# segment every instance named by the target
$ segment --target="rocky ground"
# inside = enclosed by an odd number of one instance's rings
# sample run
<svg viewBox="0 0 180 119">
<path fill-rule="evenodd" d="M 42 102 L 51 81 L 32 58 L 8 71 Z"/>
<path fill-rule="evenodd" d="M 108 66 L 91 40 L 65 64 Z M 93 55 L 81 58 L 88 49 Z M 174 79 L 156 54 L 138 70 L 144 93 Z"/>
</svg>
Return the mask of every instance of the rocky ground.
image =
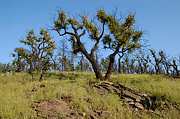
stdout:
<svg viewBox="0 0 180 119">
<path fill-rule="evenodd" d="M 135 91 L 131 88 L 125 85 L 120 83 L 116 83 L 108 82 L 107 81 L 100 84 L 90 84 L 89 86 L 95 90 L 100 94 L 102 95 L 108 93 L 116 93 L 119 97 L 119 101 L 123 104 L 129 107 L 134 109 L 135 111 L 139 111 L 141 110 L 156 114 L 162 117 L 163 117 L 163 115 L 154 111 L 159 105 L 164 108 L 170 106 L 168 105 L 174 105 L 175 109 L 176 108 L 176 104 L 170 104 L 170 102 L 168 101 L 162 101 L 160 102 L 155 98 L 150 95 L 143 93 Z M 53 98 L 52 98 L 48 100 L 40 101 L 36 101 L 32 103 L 32 108 L 37 112 L 37 116 L 40 117 L 51 119 L 56 119 L 60 118 L 67 119 L 91 119 L 106 118 L 110 115 L 108 111 L 94 110 L 89 110 L 89 113 L 79 113 L 75 110 L 72 109 L 70 103 L 72 98 L 71 94 L 66 95 L 60 92 L 56 92 L 57 99 Z M 42 84 L 35 87 L 33 87 L 32 91 L 36 91 L 40 88 L 45 87 L 45 84 Z M 87 101 L 89 101 L 88 98 Z"/>
</svg>

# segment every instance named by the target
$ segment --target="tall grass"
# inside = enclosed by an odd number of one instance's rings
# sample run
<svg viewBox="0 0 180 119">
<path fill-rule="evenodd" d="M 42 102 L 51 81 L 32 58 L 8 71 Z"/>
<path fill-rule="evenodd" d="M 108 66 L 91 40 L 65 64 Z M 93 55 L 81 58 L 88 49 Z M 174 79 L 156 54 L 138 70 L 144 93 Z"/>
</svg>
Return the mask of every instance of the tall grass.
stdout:
<svg viewBox="0 0 180 119">
<path fill-rule="evenodd" d="M 117 119 L 122 118 L 162 118 L 154 114 L 149 113 L 142 111 L 137 112 L 132 109 L 128 107 L 123 105 L 119 100 L 119 98 L 116 94 L 110 93 L 103 95 L 99 94 L 90 87 L 88 85 L 91 83 L 100 83 L 101 81 L 95 79 L 95 76 L 93 72 L 48 72 L 46 73 L 43 81 L 41 82 L 35 80 L 31 80 L 31 75 L 21 72 L 23 73 L 7 74 L 0 74 L 0 115 L 3 119 L 6 118 L 36 118 L 36 112 L 31 108 L 31 104 L 35 101 L 40 101 L 47 100 L 50 98 L 58 98 L 56 95 L 57 92 L 61 92 L 64 94 L 71 94 L 73 99 L 69 102 L 72 108 L 76 110 L 80 113 L 84 112 L 88 114 L 90 110 L 99 110 L 108 111 L 110 114 L 110 117 L 107 118 Z M 165 99 L 170 100 L 177 103 L 180 99 L 180 94 L 177 92 L 180 92 L 180 79 L 169 79 L 164 77 L 160 75 L 156 76 L 157 75 L 141 75 L 119 74 L 114 74 L 110 81 L 115 82 L 120 82 L 125 84 L 129 86 L 138 91 L 141 91 L 155 96 L 161 98 L 165 95 Z M 169 109 L 164 111 L 165 117 L 170 118 L 178 118 L 180 115 L 178 111 L 173 109 Z M 36 91 L 32 91 L 33 88 L 38 86 L 44 82 L 45 87 L 40 88 Z M 37 73 L 34 77 L 38 79 L 40 75 Z"/>
</svg>

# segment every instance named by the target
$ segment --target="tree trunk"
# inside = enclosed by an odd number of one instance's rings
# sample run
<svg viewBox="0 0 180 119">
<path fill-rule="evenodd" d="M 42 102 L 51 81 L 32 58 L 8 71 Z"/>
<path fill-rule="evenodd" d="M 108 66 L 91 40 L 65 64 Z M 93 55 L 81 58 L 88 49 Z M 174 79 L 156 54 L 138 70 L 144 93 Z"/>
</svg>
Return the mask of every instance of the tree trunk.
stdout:
<svg viewBox="0 0 180 119">
<path fill-rule="evenodd" d="M 97 62 L 94 58 L 92 58 L 88 60 L 91 62 L 91 63 L 96 76 L 96 79 L 104 80 L 104 78 L 101 73 L 99 66 Z"/>
<path fill-rule="evenodd" d="M 54 63 L 54 71 L 58 69 L 56 68 L 57 66 L 55 61 L 53 61 Z"/>
<path fill-rule="evenodd" d="M 42 59 L 40 57 L 38 64 L 38 72 L 42 71 L 41 70 L 41 65 Z"/>
<path fill-rule="evenodd" d="M 121 58 L 119 58 L 118 61 L 118 72 L 121 73 L 122 73 L 121 70 L 121 60 L 120 62 Z"/>
<path fill-rule="evenodd" d="M 84 60 L 83 55 L 82 53 L 81 56 L 82 54 L 80 62 L 81 64 L 81 72 L 85 71 L 84 70 L 83 63 L 83 58 Z"/>
<path fill-rule="evenodd" d="M 108 70 L 105 76 L 105 80 L 110 78 L 111 73 L 112 73 L 114 61 L 115 61 L 115 54 L 111 54 L 110 57 L 110 61 L 109 65 Z"/>
<path fill-rule="evenodd" d="M 85 50 L 87 49 L 81 48 L 81 51 L 85 56 L 91 63 L 96 76 L 96 79 L 104 80 L 104 78 L 101 73 L 98 63 L 94 57 L 92 56 L 94 55 L 88 54 L 89 53 Z"/>
<path fill-rule="evenodd" d="M 44 75 L 45 71 L 44 73 L 44 70 L 43 70 L 41 75 L 39 81 L 42 81 L 42 79 Z"/>
<path fill-rule="evenodd" d="M 33 78 L 33 65 L 32 61 L 33 57 L 31 57 L 30 60 L 30 70 L 29 72 L 32 76 L 32 80 Z"/>
</svg>

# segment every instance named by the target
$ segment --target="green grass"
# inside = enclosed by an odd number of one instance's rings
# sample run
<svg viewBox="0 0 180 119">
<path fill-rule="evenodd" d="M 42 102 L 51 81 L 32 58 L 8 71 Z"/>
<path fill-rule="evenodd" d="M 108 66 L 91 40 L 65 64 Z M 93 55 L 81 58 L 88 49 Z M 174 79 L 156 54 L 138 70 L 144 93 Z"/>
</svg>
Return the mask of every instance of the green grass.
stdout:
<svg viewBox="0 0 180 119">
<path fill-rule="evenodd" d="M 180 101 L 180 79 L 174 79 L 168 78 L 162 75 L 149 75 L 141 74 L 143 75 L 125 74 L 118 74 L 116 75 L 112 75 L 113 78 L 116 78 L 111 80 L 113 82 L 120 82 L 129 86 L 135 90 L 137 91 L 141 91 L 145 93 L 147 93 L 153 96 L 154 96 L 159 99 L 170 100 L 174 102 Z"/>
<path fill-rule="evenodd" d="M 155 114 L 144 112 L 146 111 L 138 111 L 136 112 L 132 109 L 126 106 L 119 102 L 119 98 L 116 94 L 108 93 L 110 94 L 101 95 L 88 86 L 91 83 L 101 83 L 101 81 L 95 79 L 95 76 L 93 72 L 46 72 L 43 82 L 36 81 L 32 81 L 30 75 L 25 73 L 5 74 L 0 74 L 0 115 L 3 119 L 6 118 L 36 118 L 36 112 L 31 108 L 31 104 L 35 101 L 40 101 L 47 100 L 50 98 L 57 98 L 56 95 L 57 92 L 61 92 L 64 94 L 71 94 L 73 97 L 70 103 L 71 107 L 79 112 L 85 112 L 88 114 L 89 110 L 101 110 L 110 112 L 110 118 L 114 119 L 125 118 L 129 119 L 136 118 L 140 118 L 144 119 L 149 118 L 157 118 L 155 119 L 163 118 Z M 156 97 L 160 100 L 169 100 L 173 102 L 179 102 L 180 98 L 180 79 L 172 79 L 159 75 L 143 75 L 121 74 L 113 74 L 110 81 L 115 82 L 120 82 L 129 86 L 135 90 L 150 94 L 151 95 Z M 167 110 L 163 110 L 161 113 L 165 115 L 165 118 L 170 118 L 174 119 L 180 117 L 180 112 L 173 108 L 168 108 Z M 32 88 L 44 83 L 45 87 L 40 88 L 36 91 L 32 92 Z M 34 77 L 38 79 L 40 75 L 36 73 Z"/>
</svg>

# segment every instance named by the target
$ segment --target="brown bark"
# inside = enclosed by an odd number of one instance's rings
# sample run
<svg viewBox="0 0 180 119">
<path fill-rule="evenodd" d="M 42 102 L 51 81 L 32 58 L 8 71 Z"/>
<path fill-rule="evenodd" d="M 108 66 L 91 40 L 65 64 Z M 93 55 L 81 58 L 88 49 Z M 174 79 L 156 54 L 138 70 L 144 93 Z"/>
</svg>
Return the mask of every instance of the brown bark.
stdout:
<svg viewBox="0 0 180 119">
<path fill-rule="evenodd" d="M 39 58 L 38 67 L 38 72 L 42 71 L 41 70 L 41 64 L 42 60 L 43 59 Z"/>
<path fill-rule="evenodd" d="M 121 73 L 122 73 L 121 70 L 121 60 L 120 62 L 121 58 L 119 58 L 118 61 L 118 72 Z"/>
<path fill-rule="evenodd" d="M 29 72 L 32 76 L 32 80 L 33 78 L 33 65 L 32 61 L 33 57 L 31 57 L 30 60 L 30 70 Z"/>
<path fill-rule="evenodd" d="M 82 46 L 80 46 L 80 49 L 81 51 L 91 63 L 96 76 L 96 79 L 104 80 L 104 78 L 101 73 L 98 63 L 95 58 L 94 58 L 92 54 L 88 54 L 88 53 L 84 47 Z"/>
<path fill-rule="evenodd" d="M 110 61 L 109 65 L 108 70 L 106 73 L 105 78 L 105 80 L 109 79 L 113 69 L 113 65 L 115 60 L 115 55 L 117 54 L 114 53 L 110 55 Z"/>
</svg>

